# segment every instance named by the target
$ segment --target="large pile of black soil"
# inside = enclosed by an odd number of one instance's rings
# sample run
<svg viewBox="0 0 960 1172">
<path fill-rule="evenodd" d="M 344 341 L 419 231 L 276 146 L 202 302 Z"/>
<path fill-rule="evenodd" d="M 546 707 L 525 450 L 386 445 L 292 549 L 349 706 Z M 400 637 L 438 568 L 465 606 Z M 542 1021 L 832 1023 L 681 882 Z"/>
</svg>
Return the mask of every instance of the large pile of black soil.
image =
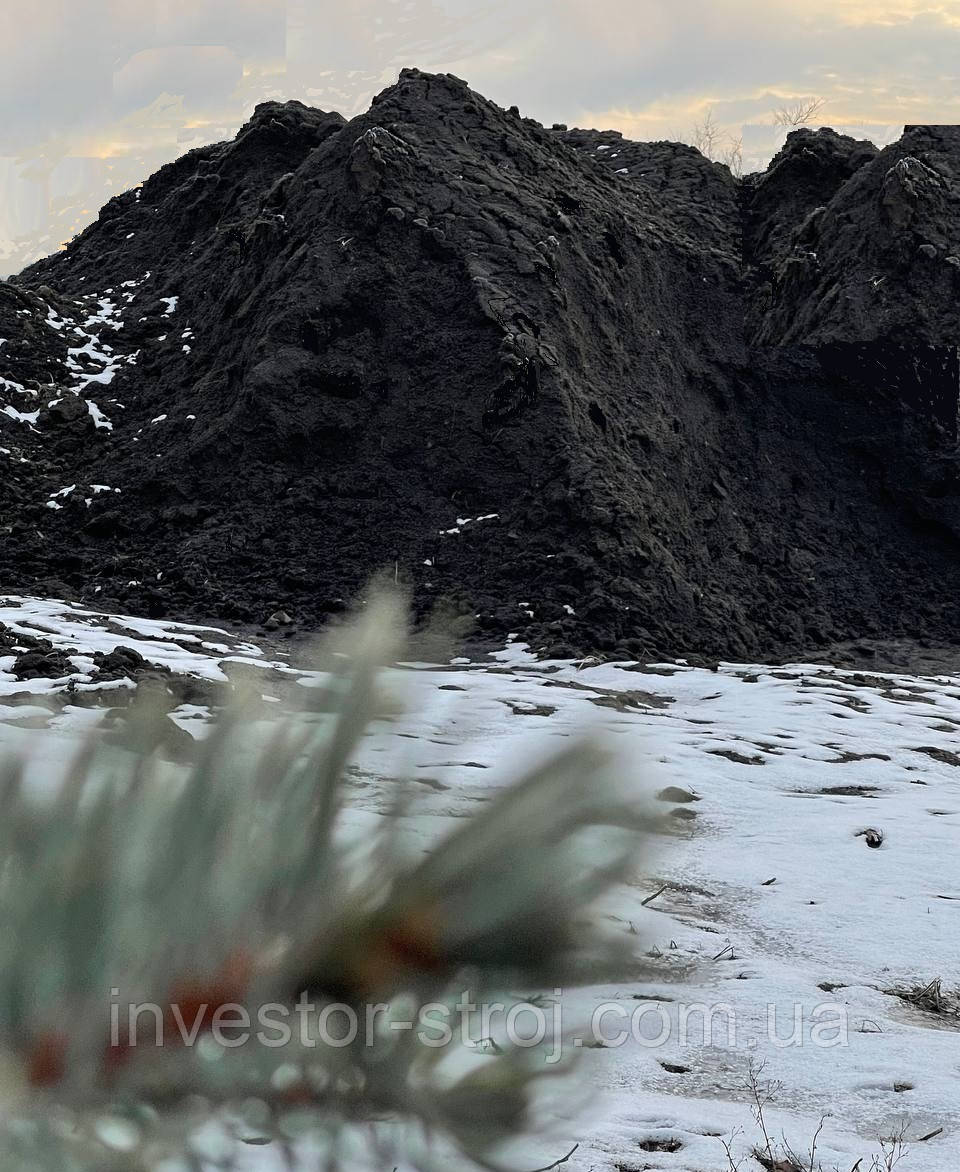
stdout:
<svg viewBox="0 0 960 1172">
<path fill-rule="evenodd" d="M 408 71 L 352 122 L 291 102 L 262 104 L 234 141 L 193 151 L 103 208 L 99 219 L 67 248 L 0 287 L 0 536 L 5 588 L 77 597 L 106 609 L 258 622 L 279 608 L 307 627 L 340 610 L 378 568 L 409 584 L 420 612 L 448 598 L 492 638 L 511 632 L 553 650 L 780 658 L 850 637 L 905 636 L 951 639 L 960 627 L 960 485 L 956 447 L 960 202 L 960 129 L 915 126 L 885 151 L 827 131 L 793 133 L 766 173 L 739 181 L 688 146 L 628 142 L 615 133 L 545 128 L 474 94 L 460 79 Z"/>
</svg>

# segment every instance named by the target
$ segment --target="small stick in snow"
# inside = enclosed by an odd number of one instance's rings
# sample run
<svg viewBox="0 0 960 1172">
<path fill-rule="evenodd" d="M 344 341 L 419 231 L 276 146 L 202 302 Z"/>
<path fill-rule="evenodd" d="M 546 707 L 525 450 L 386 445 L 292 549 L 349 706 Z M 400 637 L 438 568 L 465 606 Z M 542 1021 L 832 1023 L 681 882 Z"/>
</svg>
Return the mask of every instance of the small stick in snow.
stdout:
<svg viewBox="0 0 960 1172">
<path fill-rule="evenodd" d="M 579 1148 L 579 1143 L 576 1143 L 567 1154 L 549 1165 L 538 1169 L 532 1170 L 532 1172 L 550 1172 L 568 1161 L 571 1157 Z"/>
<path fill-rule="evenodd" d="M 642 900 L 641 906 L 646 906 L 661 895 L 666 890 L 668 885 L 664 884 L 659 890 Z"/>
<path fill-rule="evenodd" d="M 919 1138 L 916 1142 L 925 1142 L 938 1136 L 943 1132 L 944 1128 L 942 1126 Z"/>
</svg>

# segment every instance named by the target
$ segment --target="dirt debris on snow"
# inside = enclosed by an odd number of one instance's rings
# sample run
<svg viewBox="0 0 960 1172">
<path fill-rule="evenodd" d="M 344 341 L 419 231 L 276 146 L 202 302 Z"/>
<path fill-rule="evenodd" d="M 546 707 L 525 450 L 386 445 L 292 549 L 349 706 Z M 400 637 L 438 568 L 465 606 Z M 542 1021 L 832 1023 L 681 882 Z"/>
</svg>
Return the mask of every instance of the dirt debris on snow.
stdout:
<svg viewBox="0 0 960 1172">
<path fill-rule="evenodd" d="M 960 215 L 960 128 L 911 127 L 886 150 L 827 131 L 795 131 L 765 173 L 739 181 L 686 145 L 630 143 L 615 133 L 547 128 L 483 99 L 457 78 L 408 70 L 352 121 L 293 102 L 261 104 L 234 141 L 195 149 L 110 203 L 69 247 L 0 286 L 0 540 L 9 587 L 91 601 L 100 608 L 254 623 L 279 613 L 307 630 L 338 614 L 378 568 L 410 586 L 420 614 L 446 598 L 487 638 L 515 633 L 538 648 L 648 659 L 688 653 L 758 661 L 863 638 L 953 640 L 960 620 L 957 310 L 960 261 L 951 251 Z"/>
</svg>

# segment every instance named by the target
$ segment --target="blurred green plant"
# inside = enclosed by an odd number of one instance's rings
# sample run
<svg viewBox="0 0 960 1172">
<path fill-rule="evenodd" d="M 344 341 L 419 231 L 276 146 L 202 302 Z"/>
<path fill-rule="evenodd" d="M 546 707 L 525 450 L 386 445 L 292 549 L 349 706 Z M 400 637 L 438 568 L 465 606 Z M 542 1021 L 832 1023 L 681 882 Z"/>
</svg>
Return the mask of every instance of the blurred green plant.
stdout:
<svg viewBox="0 0 960 1172">
<path fill-rule="evenodd" d="M 192 763 L 175 767 L 158 752 L 163 707 L 144 698 L 130 709 L 123 746 L 95 730 L 50 799 L 38 801 L 22 785 L 22 761 L 6 761 L 0 777 L 0 1166 L 7 1172 L 233 1168 L 245 1143 L 274 1141 L 289 1167 L 359 1167 L 358 1141 L 377 1156 L 396 1143 L 418 1167 L 435 1167 L 435 1139 L 484 1168 L 494 1168 L 502 1146 L 538 1127 L 537 1098 L 549 1075 L 567 1072 L 569 1060 L 549 1064 L 535 1047 L 495 1045 L 483 1056 L 462 1046 L 426 1044 L 422 1032 L 380 1028 L 323 1045 L 315 1022 L 277 1044 L 223 1044 L 214 1030 L 242 1010 L 253 1021 L 264 1006 L 338 1005 L 366 1022 L 370 1006 L 451 1007 L 504 988 L 554 986 L 615 973 L 629 960 L 636 937 L 609 938 L 588 913 L 597 898 L 633 869 L 652 822 L 644 801 L 611 772 L 602 750 L 588 738 L 533 763 L 423 857 L 409 857 L 399 833 L 411 794 L 402 781 L 373 838 L 343 834 L 345 770 L 370 723 L 391 714 L 398 699 L 384 690 L 382 667 L 396 662 L 404 645 L 404 608 L 395 596 L 381 592 L 326 650 L 320 689 L 304 688 L 301 706 L 268 704 L 254 686 L 217 714 Z"/>
</svg>

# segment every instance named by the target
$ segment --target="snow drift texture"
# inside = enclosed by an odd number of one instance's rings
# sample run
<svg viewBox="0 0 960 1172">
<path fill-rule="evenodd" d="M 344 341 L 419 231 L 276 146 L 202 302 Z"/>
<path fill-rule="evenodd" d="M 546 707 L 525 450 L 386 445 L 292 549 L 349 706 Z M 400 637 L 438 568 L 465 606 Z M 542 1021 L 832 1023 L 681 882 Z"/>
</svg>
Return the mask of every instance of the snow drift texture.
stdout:
<svg viewBox="0 0 960 1172">
<path fill-rule="evenodd" d="M 960 618 L 960 482 L 956 450 L 960 205 L 960 127 L 911 127 L 886 150 L 827 131 L 795 131 L 765 173 L 740 182 L 686 145 L 630 143 L 615 133 L 547 128 L 488 102 L 455 78 L 409 70 L 353 121 L 292 102 L 262 104 L 233 142 L 196 149 L 104 207 L 98 220 L 66 249 L 0 286 L 0 522 L 6 585 L 153 613 L 260 621 L 278 606 L 306 625 L 338 611 L 378 567 L 411 584 L 420 611 L 447 597 L 491 637 L 512 632 L 556 650 L 778 658 L 860 635 L 953 637 Z"/>
</svg>

